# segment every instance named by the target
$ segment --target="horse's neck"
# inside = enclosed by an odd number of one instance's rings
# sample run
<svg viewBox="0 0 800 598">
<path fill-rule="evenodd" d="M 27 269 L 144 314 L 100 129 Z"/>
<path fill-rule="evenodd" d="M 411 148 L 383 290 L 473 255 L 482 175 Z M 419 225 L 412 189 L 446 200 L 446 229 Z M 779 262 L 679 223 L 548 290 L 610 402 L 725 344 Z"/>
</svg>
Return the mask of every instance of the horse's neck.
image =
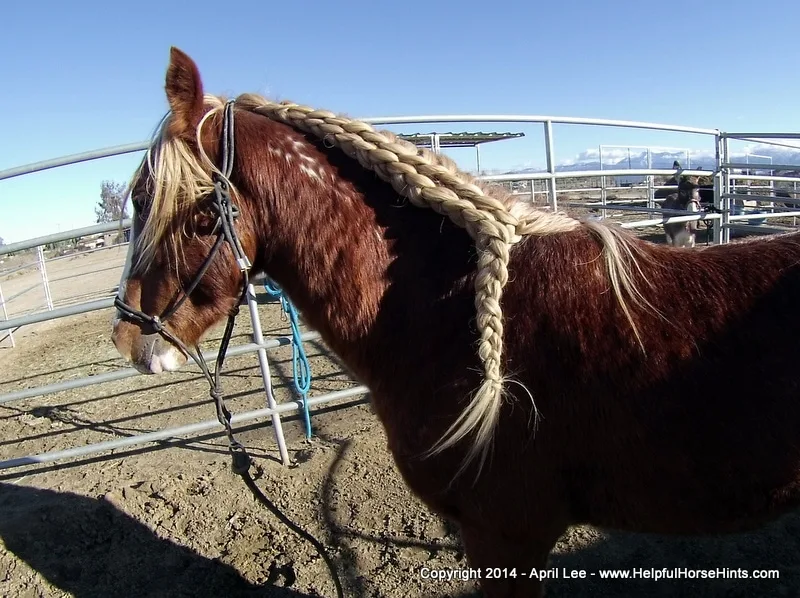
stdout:
<svg viewBox="0 0 800 598">
<path fill-rule="evenodd" d="M 388 251 L 376 240 L 380 231 L 371 223 L 350 218 L 333 208 L 322 210 L 321 201 L 313 202 L 305 198 L 296 198 L 297 202 L 310 208 L 302 213 L 293 214 L 291 221 L 281 222 L 276 218 L 270 232 L 272 238 L 268 241 L 271 251 L 266 263 L 266 274 L 275 280 L 298 307 L 309 324 L 345 352 L 350 352 L 348 345 L 363 338 L 372 329 L 386 285 L 383 274 L 389 266 Z"/>
<path fill-rule="evenodd" d="M 284 289 L 311 327 L 319 331 L 326 342 L 360 378 L 366 379 L 381 372 L 368 370 L 395 369 L 414 364 L 399 363 L 401 359 L 413 360 L 413 351 L 391 351 L 392 343 L 417 343 L 425 338 L 424 322 L 432 303 L 449 294 L 474 268 L 472 243 L 464 232 L 430 210 L 415 207 L 402 200 L 373 174 L 365 171 L 354 161 L 342 156 L 322 157 L 309 153 L 318 162 L 314 167 L 319 176 L 300 181 L 290 180 L 299 174 L 294 170 L 281 187 L 281 193 L 262 193 L 263 211 L 263 263 L 266 273 Z"/>
</svg>

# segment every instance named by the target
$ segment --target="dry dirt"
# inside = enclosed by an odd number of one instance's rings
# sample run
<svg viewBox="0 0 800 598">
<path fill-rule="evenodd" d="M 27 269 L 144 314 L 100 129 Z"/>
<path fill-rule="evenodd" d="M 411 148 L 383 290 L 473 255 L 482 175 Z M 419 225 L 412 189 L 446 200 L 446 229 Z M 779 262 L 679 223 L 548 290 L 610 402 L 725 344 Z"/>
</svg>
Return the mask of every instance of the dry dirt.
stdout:
<svg viewBox="0 0 800 598">
<path fill-rule="evenodd" d="M 335 596 L 330 575 L 314 549 L 255 501 L 239 477 L 232 473 L 224 437 L 211 433 L 51 464 L 0 470 L 0 595 L 32 597 L 192 596 L 271 597 Z M 474 582 L 425 580 L 423 572 L 466 569 L 457 530 L 431 513 L 406 490 L 387 451 L 383 432 L 366 401 L 346 398 L 337 405 L 313 410 L 314 437 L 308 442 L 297 417 L 283 418 L 292 465 L 281 466 L 268 420 L 238 427 L 238 436 L 255 459 L 258 485 L 282 512 L 321 540 L 332 556 L 348 595 L 362 597 L 477 596 Z M 555 579 L 548 584 L 548 596 L 710 596 L 715 597 L 800 596 L 800 517 L 788 517 L 758 532 L 719 539 L 671 538 L 605 532 L 582 526 L 568 531 L 553 553 L 552 565 L 560 570 L 587 570 L 589 579 Z M 206 385 L 194 367 L 167 376 L 144 376 L 0 405 L 0 460 L 52 451 L 215 418 Z M 0 348 L 0 393 L 125 368 L 109 340 L 110 310 L 67 318 L 19 331 L 17 349 Z M 51 272 L 68 267 L 94 272 L 53 294 L 56 301 L 105 295 L 116 285 L 120 270 L 96 271 L 122 264 L 122 252 L 109 251 L 52 263 Z M 626 570 L 674 568 L 778 569 L 779 580 L 696 579 L 607 581 L 596 575 L 602 567 Z M 230 410 L 237 413 L 265 406 L 264 390 L 254 354 L 229 359 L 224 380 Z M 312 396 L 356 385 L 320 342 L 306 343 L 313 373 Z M 269 350 L 277 397 L 280 403 L 292 399 L 290 347 Z M 289 330 L 277 305 L 262 297 L 261 318 L 265 336 L 287 335 Z M 39 276 L 35 271 L 2 282 L 4 288 L 23 289 Z M 237 326 L 234 344 L 248 342 L 251 329 L 246 312 Z M 205 346 L 214 347 L 219 329 Z M 38 306 L 18 304 L 18 312 Z"/>
</svg>

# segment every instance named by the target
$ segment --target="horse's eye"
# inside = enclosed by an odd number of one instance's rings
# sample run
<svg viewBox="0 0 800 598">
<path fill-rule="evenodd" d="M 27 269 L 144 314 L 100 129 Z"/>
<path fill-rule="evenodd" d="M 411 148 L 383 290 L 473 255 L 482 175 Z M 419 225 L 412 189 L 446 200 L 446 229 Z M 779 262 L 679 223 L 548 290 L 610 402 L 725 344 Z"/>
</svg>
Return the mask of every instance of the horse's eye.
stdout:
<svg viewBox="0 0 800 598">
<path fill-rule="evenodd" d="M 143 205 L 141 199 L 137 197 L 132 197 L 131 199 L 131 203 L 133 207 L 134 213 L 139 214 L 143 213 L 142 212 Z"/>
</svg>

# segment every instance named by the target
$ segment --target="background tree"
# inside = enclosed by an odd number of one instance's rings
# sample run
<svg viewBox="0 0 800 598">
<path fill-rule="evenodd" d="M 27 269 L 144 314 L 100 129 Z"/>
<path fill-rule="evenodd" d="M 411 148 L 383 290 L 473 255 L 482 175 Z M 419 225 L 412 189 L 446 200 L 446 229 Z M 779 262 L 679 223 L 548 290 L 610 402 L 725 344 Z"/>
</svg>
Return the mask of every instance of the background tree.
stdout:
<svg viewBox="0 0 800 598">
<path fill-rule="evenodd" d="M 95 208 L 98 223 L 112 222 L 128 218 L 127 207 L 123 210 L 123 203 L 126 185 L 112 181 L 103 181 L 101 184 L 101 199 Z"/>
</svg>

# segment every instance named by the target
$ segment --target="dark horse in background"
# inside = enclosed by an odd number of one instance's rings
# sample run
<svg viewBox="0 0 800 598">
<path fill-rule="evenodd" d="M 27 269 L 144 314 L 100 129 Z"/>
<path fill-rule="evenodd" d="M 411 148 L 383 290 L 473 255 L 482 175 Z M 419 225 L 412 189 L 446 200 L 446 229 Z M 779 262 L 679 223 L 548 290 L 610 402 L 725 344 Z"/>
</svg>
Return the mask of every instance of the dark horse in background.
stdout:
<svg viewBox="0 0 800 598">
<path fill-rule="evenodd" d="M 701 212 L 701 205 L 699 191 L 699 186 L 696 181 L 698 177 L 691 177 L 681 176 L 678 183 L 678 191 L 667 196 L 660 206 L 667 210 L 680 210 L 695 213 Z M 667 243 L 675 247 L 695 247 L 698 220 L 689 221 L 669 222 L 663 224 Z M 678 215 L 668 212 L 664 212 L 664 216 L 669 217 Z"/>
<path fill-rule="evenodd" d="M 679 173 L 683 169 L 679 161 L 675 160 L 672 167 L 678 172 L 665 181 L 664 185 L 679 186 L 678 192 L 662 188 L 657 189 L 654 193 L 654 199 L 663 199 L 662 207 L 668 209 L 676 209 L 706 212 L 715 211 L 714 204 L 714 184 L 712 176 L 686 177 Z M 699 221 L 664 224 L 668 244 L 675 244 L 673 240 L 689 240 L 693 247 Z M 776 189 L 770 193 L 772 197 L 789 199 L 793 199 L 793 193 L 784 189 Z M 732 208 L 736 214 L 743 209 L 742 200 L 732 200 Z M 776 204 L 794 210 L 798 209 L 798 202 L 776 202 Z M 680 186 L 680 181 L 688 181 L 682 193 Z M 711 226 L 711 221 L 706 221 L 707 235 Z M 750 194 L 750 190 L 743 190 L 737 192 L 746 195 Z M 685 246 L 685 243 L 677 243 L 678 246 Z"/>
<path fill-rule="evenodd" d="M 541 211 L 471 177 L 443 158 L 341 115 L 244 93 L 232 103 L 205 93 L 196 64 L 174 48 L 164 86 L 170 111 L 132 181 L 133 229 L 130 258 L 123 277 L 112 338 L 119 352 L 145 373 L 172 372 L 188 360 L 183 347 L 193 347 L 239 303 L 244 266 L 273 279 L 350 371 L 366 385 L 399 471 L 409 488 L 434 511 L 459 524 L 469 565 L 483 571 L 482 587 L 489 598 L 538 597 L 542 584 L 532 571 L 546 568 L 550 551 L 569 526 L 577 524 L 663 534 L 717 534 L 750 529 L 800 506 L 800 318 L 800 234 L 777 235 L 693 252 L 651 243 L 612 225 Z M 474 401 L 484 367 L 494 350 L 481 353 L 481 330 L 502 339 L 503 392 Z M 215 198 L 220 186 L 229 189 L 238 214 L 233 225 L 241 243 L 217 245 L 223 214 Z M 431 451 L 464 414 L 476 416 L 476 429 L 440 451 Z M 525 231 L 515 245 L 479 243 L 471 235 L 486 231 Z M 441 213 L 420 198 L 457 206 L 464 218 Z M 712 394 L 691 391 L 703 378 L 715 381 Z M 486 266 L 507 258 L 507 277 Z M 178 297 L 187 298 L 167 320 L 151 318 L 170 312 Z M 485 461 L 469 460 L 476 447 L 489 450 Z M 222 139 L 236 143 L 231 162 Z M 482 327 L 481 313 L 489 313 L 493 328 Z"/>
<path fill-rule="evenodd" d="M 702 211 L 706 211 L 713 207 L 714 201 L 714 187 L 713 178 L 710 174 L 709 176 L 696 177 L 695 183 L 699 196 L 699 200 Z M 677 186 L 679 183 L 679 179 L 682 175 L 680 173 L 683 169 L 679 161 L 675 160 L 672 168 L 676 170 L 676 174 L 665 181 L 663 185 Z M 676 192 L 670 189 L 659 188 L 654 193 L 654 199 L 664 199 Z"/>
<path fill-rule="evenodd" d="M 675 160 L 673 164 L 676 174 L 665 181 L 664 185 L 678 186 L 677 191 L 663 188 L 657 189 L 653 195 L 654 199 L 662 199 L 661 208 L 673 210 L 682 210 L 694 212 L 705 212 L 712 211 L 714 206 L 714 190 L 712 177 L 689 177 L 679 174 L 683 169 L 679 161 Z M 667 223 L 663 224 L 667 243 L 677 247 L 694 247 L 699 221 L 694 221 Z M 662 215 L 666 217 L 677 215 L 667 212 Z M 707 233 L 710 226 L 707 222 Z"/>
</svg>

